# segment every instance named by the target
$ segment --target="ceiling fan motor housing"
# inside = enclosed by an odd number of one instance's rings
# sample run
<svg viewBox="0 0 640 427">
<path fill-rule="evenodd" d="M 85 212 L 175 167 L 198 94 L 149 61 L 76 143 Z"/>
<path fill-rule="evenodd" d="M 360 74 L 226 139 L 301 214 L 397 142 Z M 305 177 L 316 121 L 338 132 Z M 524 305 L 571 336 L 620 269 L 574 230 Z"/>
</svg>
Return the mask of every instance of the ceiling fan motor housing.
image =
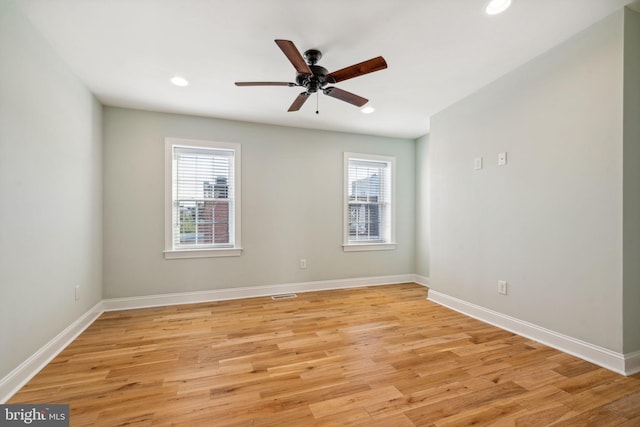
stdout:
<svg viewBox="0 0 640 427">
<path fill-rule="evenodd" d="M 319 89 L 324 87 L 329 83 L 333 83 L 328 75 L 329 73 L 327 69 L 323 67 L 316 65 L 309 65 L 309 67 L 313 73 L 312 75 L 301 73 L 297 73 L 296 78 L 296 83 L 301 86 L 305 87 L 309 93 L 315 93 Z"/>
</svg>

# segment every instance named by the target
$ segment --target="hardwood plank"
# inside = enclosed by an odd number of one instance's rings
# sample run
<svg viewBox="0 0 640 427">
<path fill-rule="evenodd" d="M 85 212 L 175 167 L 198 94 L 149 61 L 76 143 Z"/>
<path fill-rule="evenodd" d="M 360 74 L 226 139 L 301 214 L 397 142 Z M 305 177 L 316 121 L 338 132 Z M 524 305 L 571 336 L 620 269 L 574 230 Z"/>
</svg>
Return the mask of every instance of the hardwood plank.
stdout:
<svg viewBox="0 0 640 427">
<path fill-rule="evenodd" d="M 416 425 L 403 414 L 396 415 L 371 421 L 372 422 L 366 423 L 367 427 L 387 427 L 391 426 L 396 427 L 413 427 Z"/>
<path fill-rule="evenodd" d="M 402 397 L 402 393 L 397 390 L 394 386 L 388 386 L 355 393 L 347 396 L 333 398 L 322 402 L 314 403 L 309 406 L 315 418 L 320 418 L 329 416 L 338 413 L 354 409 L 361 408 L 366 404 L 381 402 L 388 402 L 398 398 Z"/>
<path fill-rule="evenodd" d="M 608 405 L 613 401 L 619 404 L 617 407 L 613 406 L 612 409 L 616 409 L 616 411 L 625 411 L 625 406 L 624 399 L 630 395 L 637 391 L 635 384 L 623 380 L 619 378 L 611 382 L 597 385 L 579 392 L 572 394 L 571 398 L 567 397 L 563 398 L 564 404 L 574 410 L 580 412 Z M 635 415 L 632 411 L 629 415 L 633 416 Z"/>
<path fill-rule="evenodd" d="M 570 411 L 567 407 L 561 404 L 554 403 L 550 403 L 530 410 L 523 414 L 518 414 L 514 421 L 514 425 L 519 425 L 531 427 L 544 427 L 553 423 L 569 413 Z"/>
<path fill-rule="evenodd" d="M 628 421 L 612 412 L 602 408 L 596 408 L 562 420 L 548 425 L 552 426 L 556 425 L 571 426 L 596 426 L 600 427 L 615 426 L 619 426 Z"/>
<path fill-rule="evenodd" d="M 361 426 L 371 424 L 371 418 L 365 409 L 361 407 L 356 407 L 347 410 L 329 414 L 320 420 L 314 416 L 314 421 L 312 425 L 316 424 L 325 427 Z"/>
<path fill-rule="evenodd" d="M 406 414 L 408 418 L 418 425 L 423 425 L 452 417 L 465 412 L 474 410 L 485 405 L 492 407 L 500 403 L 502 399 L 523 394 L 526 390 L 512 382 L 498 384 L 476 391 L 470 392 L 432 404 L 415 409 L 409 410 Z"/>
<path fill-rule="evenodd" d="M 437 427 L 477 426 L 490 424 L 499 418 L 503 425 L 510 421 L 514 420 L 518 415 L 523 413 L 524 409 L 519 405 L 515 403 L 509 403 L 507 404 L 499 404 L 488 406 L 477 407 L 469 410 L 464 410 L 454 415 L 436 421 L 432 424 Z"/>
<path fill-rule="evenodd" d="M 606 405 L 605 409 L 609 410 L 628 419 L 632 419 L 640 417 L 640 392 L 636 392 L 632 394 L 615 401 Z"/>
<path fill-rule="evenodd" d="M 418 392 L 388 401 L 376 402 L 368 402 L 365 407 L 374 420 L 379 420 L 402 414 L 407 415 L 410 410 L 436 404 L 448 400 L 452 401 L 461 396 L 463 396 L 474 390 L 479 390 L 486 387 L 486 381 L 480 380 L 481 384 L 475 381 L 466 384 L 453 382 L 425 389 Z"/>
<path fill-rule="evenodd" d="M 344 383 L 327 384 L 321 387 L 310 387 L 305 389 L 289 390 L 280 394 L 277 398 L 285 409 L 300 407 L 307 407 L 313 403 L 322 402 L 330 399 L 342 397 L 370 390 L 372 388 L 365 384 L 353 384 L 346 382 Z"/>
</svg>

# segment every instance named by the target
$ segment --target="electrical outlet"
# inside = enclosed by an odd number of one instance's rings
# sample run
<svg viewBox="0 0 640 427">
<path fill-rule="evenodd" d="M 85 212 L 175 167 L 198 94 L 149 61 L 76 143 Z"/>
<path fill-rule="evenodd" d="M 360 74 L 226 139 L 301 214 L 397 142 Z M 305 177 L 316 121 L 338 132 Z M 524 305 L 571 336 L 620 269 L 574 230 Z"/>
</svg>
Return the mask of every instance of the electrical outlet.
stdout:
<svg viewBox="0 0 640 427">
<path fill-rule="evenodd" d="M 299 263 L 300 269 L 306 269 L 307 267 L 307 259 L 303 259 L 305 258 L 301 259 L 300 259 Z"/>
<path fill-rule="evenodd" d="M 498 153 L 498 165 L 501 166 L 506 165 L 507 163 L 507 153 L 505 152 L 502 152 Z"/>
<path fill-rule="evenodd" d="M 75 288 L 75 301 L 79 301 L 80 297 L 80 285 L 76 285 Z"/>
<path fill-rule="evenodd" d="M 499 280 L 498 283 L 498 293 L 502 295 L 507 295 L 507 282 L 502 280 Z"/>
</svg>

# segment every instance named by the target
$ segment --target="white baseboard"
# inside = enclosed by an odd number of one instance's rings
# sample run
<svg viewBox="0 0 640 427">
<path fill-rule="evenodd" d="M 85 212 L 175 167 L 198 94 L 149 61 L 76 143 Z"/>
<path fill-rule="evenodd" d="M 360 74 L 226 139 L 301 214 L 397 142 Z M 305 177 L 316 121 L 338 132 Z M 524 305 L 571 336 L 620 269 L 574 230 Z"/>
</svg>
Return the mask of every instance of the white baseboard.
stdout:
<svg viewBox="0 0 640 427">
<path fill-rule="evenodd" d="M 616 352 L 521 320 L 459 299 L 430 289 L 428 295 L 429 300 L 452 309 L 461 313 L 549 346 L 580 358 L 625 376 L 640 372 L 640 352 L 625 354 Z"/>
<path fill-rule="evenodd" d="M 17 367 L 4 377 L 0 379 L 0 404 L 7 401 L 34 376 L 88 327 L 102 314 L 102 301 L 95 305 L 27 359 Z"/>
<path fill-rule="evenodd" d="M 625 369 L 626 375 L 632 375 L 640 373 L 640 350 L 632 353 L 625 353 Z"/>
<path fill-rule="evenodd" d="M 429 285 L 429 277 L 421 275 L 416 275 L 418 274 L 414 275 L 414 282 L 423 286 L 428 287 Z"/>
<path fill-rule="evenodd" d="M 414 282 L 415 275 L 411 274 L 398 275 L 318 281 L 272 285 L 231 288 L 204 291 L 164 294 L 144 296 L 107 299 L 103 300 L 104 311 L 110 311 L 161 306 L 218 301 L 237 299 L 260 297 L 290 293 L 298 293 L 337 289 L 357 288 L 367 286 L 374 286 Z"/>
</svg>

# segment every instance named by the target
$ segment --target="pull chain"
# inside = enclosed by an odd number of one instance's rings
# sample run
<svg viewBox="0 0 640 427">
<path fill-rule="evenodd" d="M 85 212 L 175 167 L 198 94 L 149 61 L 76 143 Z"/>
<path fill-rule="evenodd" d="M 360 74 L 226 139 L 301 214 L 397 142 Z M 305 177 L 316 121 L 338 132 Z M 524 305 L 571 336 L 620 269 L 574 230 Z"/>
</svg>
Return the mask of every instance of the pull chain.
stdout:
<svg viewBox="0 0 640 427">
<path fill-rule="evenodd" d="M 318 92 L 316 92 L 316 114 L 319 114 L 318 101 L 319 97 Z"/>
</svg>

